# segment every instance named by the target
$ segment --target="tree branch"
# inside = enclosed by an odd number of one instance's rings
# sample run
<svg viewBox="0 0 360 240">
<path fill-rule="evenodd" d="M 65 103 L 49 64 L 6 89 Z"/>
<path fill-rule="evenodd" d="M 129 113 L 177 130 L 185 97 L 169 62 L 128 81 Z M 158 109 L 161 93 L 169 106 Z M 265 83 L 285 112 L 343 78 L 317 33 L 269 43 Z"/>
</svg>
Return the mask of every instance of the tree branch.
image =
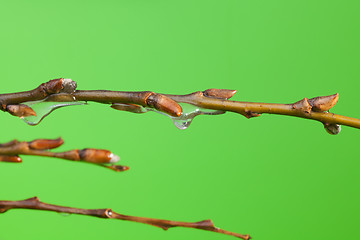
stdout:
<svg viewBox="0 0 360 240">
<path fill-rule="evenodd" d="M 0 213 L 3 213 L 11 209 L 31 209 L 38 210 L 51 211 L 65 213 L 86 215 L 91 216 L 102 218 L 116 219 L 130 221 L 147 224 L 167 230 L 173 227 L 180 227 L 202 229 L 202 230 L 216 232 L 237 237 L 246 240 L 252 239 L 249 235 L 245 235 L 232 232 L 228 231 L 215 227 L 211 220 L 207 220 L 196 222 L 182 222 L 142 217 L 131 216 L 120 214 L 115 212 L 110 209 L 86 209 L 67 207 L 49 204 L 40 201 L 37 197 L 31 198 L 19 201 L 0 201 Z"/>
<path fill-rule="evenodd" d="M 20 142 L 16 140 L 3 144 L 0 144 L 0 162 L 23 162 L 19 155 L 27 155 L 42 156 L 58 158 L 75 161 L 82 161 L 87 162 L 111 169 L 119 172 L 128 170 L 130 167 L 119 165 L 113 165 L 120 160 L 119 156 L 118 156 L 107 150 L 101 149 L 96 149 L 88 148 L 80 150 L 77 149 L 65 152 L 51 152 L 46 150 L 56 148 L 60 146 L 64 143 L 62 138 L 52 140 L 48 139 L 39 139 L 29 142 Z"/>
<path fill-rule="evenodd" d="M 211 89 L 196 92 L 186 95 L 178 95 L 160 94 L 148 91 L 140 92 L 127 92 L 117 91 L 95 90 L 86 91 L 76 90 L 76 82 L 69 79 L 64 79 L 60 78 L 42 84 L 37 88 L 31 91 L 16 93 L 4 94 L 0 94 L 0 109 L 22 118 L 37 114 L 29 106 L 22 104 L 31 101 L 46 99 L 53 102 L 77 101 L 91 101 L 108 104 L 112 104 L 111 106 L 116 109 L 137 113 L 143 113 L 153 109 L 165 113 L 175 119 L 181 119 L 184 115 L 183 110 L 179 103 L 186 103 L 206 109 L 216 110 L 216 115 L 228 111 L 238 113 L 248 118 L 257 117 L 264 113 L 273 114 L 285 115 L 309 119 L 318 121 L 324 124 L 325 129 L 332 134 L 339 134 L 341 125 L 357 128 L 360 128 L 360 119 L 353 118 L 328 112 L 337 102 L 339 98 L 339 94 L 312 98 L 311 99 L 305 98 L 295 103 L 291 104 L 261 103 L 233 101 L 228 100 L 236 93 L 236 90 L 218 89 Z M 198 113 L 192 116 L 200 115 L 204 113 Z"/>
</svg>

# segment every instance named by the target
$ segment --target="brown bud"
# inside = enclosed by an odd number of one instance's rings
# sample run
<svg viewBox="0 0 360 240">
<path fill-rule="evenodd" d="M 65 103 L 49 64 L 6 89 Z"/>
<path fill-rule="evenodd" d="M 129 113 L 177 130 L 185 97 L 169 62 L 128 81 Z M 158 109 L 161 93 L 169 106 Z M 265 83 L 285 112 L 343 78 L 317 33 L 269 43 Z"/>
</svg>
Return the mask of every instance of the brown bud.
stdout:
<svg viewBox="0 0 360 240">
<path fill-rule="evenodd" d="M 36 116 L 36 112 L 30 107 L 26 105 L 22 104 L 18 104 L 20 105 L 7 105 L 6 109 L 11 115 L 16 116 L 21 118 L 31 116 Z"/>
<path fill-rule="evenodd" d="M 224 99 L 226 100 L 231 98 L 232 97 L 236 94 L 237 90 L 221 89 L 208 89 L 203 92 L 203 94 L 207 97 L 211 97 L 215 98 Z"/>
<path fill-rule="evenodd" d="M 49 82 L 44 83 L 41 85 L 48 94 L 53 94 L 58 93 L 62 90 L 63 86 L 64 79 L 62 78 L 58 79 L 56 79 L 48 81 Z"/>
<path fill-rule="evenodd" d="M 81 160 L 88 162 L 97 163 L 115 163 L 119 161 L 120 159 L 120 157 L 107 150 L 87 148 L 88 149 L 79 150 L 79 155 Z"/>
<path fill-rule="evenodd" d="M 306 113 L 310 113 L 311 109 L 311 105 L 309 103 L 307 98 L 305 98 L 293 104 L 293 108 L 301 111 Z"/>
<path fill-rule="evenodd" d="M 59 138 L 55 139 L 38 139 L 31 142 L 29 142 L 29 147 L 32 149 L 40 150 L 51 149 L 56 148 L 62 145 L 64 142 L 62 138 Z"/>
<path fill-rule="evenodd" d="M 117 110 L 126 111 L 134 113 L 144 113 L 148 111 L 142 107 L 142 106 L 134 104 L 127 104 L 119 103 L 115 103 L 111 105 L 112 108 Z"/>
<path fill-rule="evenodd" d="M 0 162 L 10 162 L 21 163 L 22 161 L 22 160 L 19 156 L 13 155 L 15 156 L 0 155 Z"/>
<path fill-rule="evenodd" d="M 158 110 L 166 113 L 172 116 L 177 117 L 181 116 L 182 112 L 182 108 L 181 107 L 177 102 L 166 96 L 161 94 L 153 93 L 145 100 L 146 104 L 150 107 L 153 107 Z"/>
<path fill-rule="evenodd" d="M 330 109 L 335 106 L 338 101 L 339 97 L 339 95 L 337 92 L 336 94 L 328 96 L 322 96 L 309 99 L 309 103 L 312 107 L 312 110 L 318 112 L 328 111 Z"/>
</svg>

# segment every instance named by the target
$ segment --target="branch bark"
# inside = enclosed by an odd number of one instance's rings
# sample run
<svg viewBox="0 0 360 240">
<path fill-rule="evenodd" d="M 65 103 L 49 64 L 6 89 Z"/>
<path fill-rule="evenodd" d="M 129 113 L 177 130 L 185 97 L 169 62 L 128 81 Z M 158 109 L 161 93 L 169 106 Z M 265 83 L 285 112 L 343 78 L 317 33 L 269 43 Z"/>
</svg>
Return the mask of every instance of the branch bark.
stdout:
<svg viewBox="0 0 360 240">
<path fill-rule="evenodd" d="M 38 210 L 51 211 L 65 213 L 86 215 L 101 218 L 116 219 L 130 221 L 147 224 L 167 230 L 173 227 L 180 227 L 201 229 L 202 230 L 220 233 L 227 235 L 234 236 L 246 240 L 252 239 L 250 236 L 232 232 L 215 227 L 211 220 L 207 220 L 196 222 L 185 222 L 166 220 L 150 218 L 125 215 L 115 212 L 111 209 L 85 209 L 68 207 L 50 204 L 42 202 L 36 197 L 31 198 L 19 201 L 0 201 L 0 213 L 4 213 L 11 209 L 31 209 Z"/>
<path fill-rule="evenodd" d="M 82 161 L 87 162 L 113 170 L 120 172 L 121 171 L 125 171 L 129 169 L 129 167 L 120 165 L 113 165 L 120 160 L 119 156 L 118 156 L 107 150 L 101 149 L 96 149 L 88 148 L 80 150 L 77 149 L 64 152 L 51 152 L 46 150 L 56 148 L 60 146 L 64 143 L 62 137 L 57 139 L 39 139 L 29 142 L 20 142 L 16 140 L 3 144 L 0 144 L 0 162 L 23 162 L 19 155 L 25 155 L 42 156 L 51 157 L 75 161 Z"/>
<path fill-rule="evenodd" d="M 91 101 L 108 104 L 113 104 L 113 108 L 138 113 L 143 113 L 141 107 L 152 108 L 165 113 L 173 117 L 180 117 L 182 113 L 182 109 L 179 103 L 188 103 L 203 108 L 238 113 L 248 118 L 257 117 L 264 113 L 272 114 L 285 115 L 314 120 L 323 123 L 326 130 L 333 134 L 337 134 L 340 130 L 340 125 L 344 125 L 356 128 L 360 128 L 360 119 L 353 118 L 328 112 L 337 102 L 339 98 L 339 94 L 312 98 L 311 99 L 305 98 L 295 103 L 289 104 L 265 103 L 247 102 L 233 101 L 229 100 L 236 92 L 235 90 L 219 89 L 209 89 L 204 91 L 200 91 L 185 95 L 178 95 L 160 94 L 148 91 L 138 92 L 130 92 L 99 90 L 76 90 L 76 82 L 69 79 L 60 78 L 42 84 L 37 88 L 33 90 L 25 92 L 5 94 L 0 94 L 0 109 L 19 117 L 23 117 L 36 114 L 28 106 L 20 104 L 30 101 L 33 101 L 45 99 L 51 96 L 53 101 L 65 101 L 71 98 L 80 101 Z"/>
</svg>

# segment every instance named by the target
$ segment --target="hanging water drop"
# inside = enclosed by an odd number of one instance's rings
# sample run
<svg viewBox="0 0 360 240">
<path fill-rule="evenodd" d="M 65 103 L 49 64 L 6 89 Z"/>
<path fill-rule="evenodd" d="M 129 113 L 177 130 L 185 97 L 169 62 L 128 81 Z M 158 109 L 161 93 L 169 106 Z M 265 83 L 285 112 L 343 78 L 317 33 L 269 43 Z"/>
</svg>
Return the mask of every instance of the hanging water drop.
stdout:
<svg viewBox="0 0 360 240">
<path fill-rule="evenodd" d="M 174 117 L 162 112 L 156 110 L 152 108 L 146 108 L 147 110 L 156 112 L 167 116 L 171 118 L 175 126 L 179 129 L 184 130 L 188 128 L 192 122 L 195 117 L 199 115 L 215 115 L 224 114 L 225 112 L 226 111 L 215 110 L 202 108 L 191 104 L 183 103 L 179 103 L 183 110 L 182 114 L 178 117 Z"/>
<path fill-rule="evenodd" d="M 69 94 L 59 94 L 55 95 L 52 95 L 45 99 L 44 100 L 27 102 L 21 103 L 30 107 L 36 112 L 36 116 L 29 116 L 21 118 L 28 124 L 33 126 L 37 125 L 47 116 L 53 111 L 59 108 L 67 106 L 80 105 L 84 105 L 87 103 L 78 101 L 71 95 Z"/>
</svg>

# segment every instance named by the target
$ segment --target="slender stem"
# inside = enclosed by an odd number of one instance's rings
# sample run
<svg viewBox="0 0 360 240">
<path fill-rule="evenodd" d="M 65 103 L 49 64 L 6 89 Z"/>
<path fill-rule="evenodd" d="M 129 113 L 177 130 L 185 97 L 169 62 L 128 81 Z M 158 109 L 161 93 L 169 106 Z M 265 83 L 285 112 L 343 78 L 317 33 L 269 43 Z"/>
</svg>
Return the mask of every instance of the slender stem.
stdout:
<svg viewBox="0 0 360 240">
<path fill-rule="evenodd" d="M 120 214 L 115 212 L 110 209 L 89 209 L 75 208 L 56 205 L 45 203 L 40 201 L 37 197 L 31 198 L 19 201 L 0 201 L 0 213 L 3 213 L 11 209 L 29 209 L 49 211 L 60 212 L 65 213 L 86 215 L 101 218 L 116 219 L 130 221 L 147 224 L 167 230 L 173 227 L 180 227 L 202 229 L 202 230 L 216 232 L 237 237 L 246 240 L 252 239 L 250 236 L 232 232 L 215 227 L 211 220 L 207 220 L 196 222 L 185 222 L 166 220 L 150 218 L 133 216 Z"/>
<path fill-rule="evenodd" d="M 305 98 L 295 103 L 291 104 L 262 103 L 233 101 L 229 100 L 236 92 L 235 90 L 217 89 L 210 89 L 200 92 L 200 91 L 185 95 L 178 95 L 160 94 L 149 91 L 137 92 L 130 92 L 99 90 L 76 90 L 76 82 L 69 79 L 61 79 L 52 80 L 42 84 L 37 88 L 33 90 L 25 92 L 5 94 L 0 94 L 0 110 L 7 111 L 16 116 L 23 117 L 35 114 L 30 107 L 21 105 L 23 102 L 45 99 L 51 95 L 53 100 L 64 101 L 73 98 L 80 101 L 91 101 L 110 104 L 113 103 L 121 103 L 125 105 L 113 107 L 117 109 L 139 113 L 141 113 L 140 106 L 153 108 L 166 113 L 174 117 L 179 117 L 182 113 L 182 109 L 179 103 L 189 103 L 204 108 L 238 113 L 248 118 L 259 116 L 264 113 L 271 114 L 286 115 L 319 121 L 324 124 L 326 129 L 333 126 L 330 125 L 344 125 L 356 128 L 360 128 L 360 119 L 340 115 L 327 112 L 337 103 L 339 95 L 337 94 L 329 96 L 317 97 L 310 99 Z"/>
</svg>

